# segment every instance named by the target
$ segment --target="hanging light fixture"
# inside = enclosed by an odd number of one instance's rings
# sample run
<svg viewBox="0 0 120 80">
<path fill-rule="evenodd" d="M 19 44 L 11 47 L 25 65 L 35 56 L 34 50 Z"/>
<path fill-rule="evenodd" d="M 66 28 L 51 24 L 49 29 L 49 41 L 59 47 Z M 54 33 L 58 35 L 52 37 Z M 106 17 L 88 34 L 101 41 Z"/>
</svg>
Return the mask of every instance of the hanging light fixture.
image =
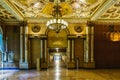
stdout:
<svg viewBox="0 0 120 80">
<path fill-rule="evenodd" d="M 50 29 L 54 30 L 57 34 L 58 33 L 62 30 L 65 29 L 68 25 L 68 24 L 65 20 L 61 19 L 62 15 L 61 8 L 62 7 L 58 5 L 58 0 L 57 0 L 56 5 L 53 7 L 54 9 L 52 14 L 53 18 L 48 21 L 47 22 L 46 26 Z"/>
<path fill-rule="evenodd" d="M 109 29 L 109 30 L 106 35 L 108 39 L 115 42 L 120 41 L 120 31 L 119 30 L 115 30 L 115 29 L 114 25 L 110 25 L 108 29 Z"/>
</svg>

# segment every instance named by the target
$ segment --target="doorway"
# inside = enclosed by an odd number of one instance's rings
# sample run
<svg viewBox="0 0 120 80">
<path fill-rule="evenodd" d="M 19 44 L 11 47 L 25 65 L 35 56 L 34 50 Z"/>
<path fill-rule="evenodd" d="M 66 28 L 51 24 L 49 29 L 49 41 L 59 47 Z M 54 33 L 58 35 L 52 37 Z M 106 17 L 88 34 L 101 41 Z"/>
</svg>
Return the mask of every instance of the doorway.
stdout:
<svg viewBox="0 0 120 80">
<path fill-rule="evenodd" d="M 66 67 L 66 55 L 65 54 L 66 54 L 66 52 L 64 52 L 66 49 L 54 48 L 55 49 L 49 50 L 50 57 L 49 60 L 50 62 L 49 62 L 49 68 L 58 68 L 59 67 L 59 68 L 65 68 Z M 56 51 L 55 51 L 56 50 Z M 52 51 L 53 51 L 53 52 Z M 63 52 L 62 51 L 63 51 Z"/>
<path fill-rule="evenodd" d="M 36 68 L 36 64 L 37 64 L 36 60 L 39 59 L 40 59 L 40 49 L 41 51 L 40 46 L 40 39 L 38 38 L 31 38 L 30 41 L 30 52 L 29 50 L 30 54 L 30 58 L 31 68 Z"/>
</svg>

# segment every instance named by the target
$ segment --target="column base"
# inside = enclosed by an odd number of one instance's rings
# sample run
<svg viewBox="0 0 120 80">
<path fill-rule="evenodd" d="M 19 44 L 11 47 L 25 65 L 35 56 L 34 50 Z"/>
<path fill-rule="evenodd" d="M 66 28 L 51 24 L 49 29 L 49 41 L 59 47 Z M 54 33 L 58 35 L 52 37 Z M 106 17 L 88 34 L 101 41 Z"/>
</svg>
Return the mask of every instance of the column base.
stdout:
<svg viewBox="0 0 120 80">
<path fill-rule="evenodd" d="M 4 68 L 4 62 L 0 62 L 0 69 L 3 68 Z"/>
<path fill-rule="evenodd" d="M 95 62 L 85 62 L 83 65 L 84 68 L 95 68 Z"/>
<path fill-rule="evenodd" d="M 67 64 L 67 68 L 70 69 L 74 69 L 75 67 L 75 62 L 70 62 Z"/>
<path fill-rule="evenodd" d="M 18 69 L 19 67 L 19 62 L 0 62 L 0 69 Z"/>
<path fill-rule="evenodd" d="M 21 63 L 19 63 L 19 69 L 29 69 L 29 64 L 25 62 Z"/>
<path fill-rule="evenodd" d="M 45 63 L 41 63 L 41 69 L 47 69 L 48 67 L 48 63 L 46 61 Z"/>
</svg>

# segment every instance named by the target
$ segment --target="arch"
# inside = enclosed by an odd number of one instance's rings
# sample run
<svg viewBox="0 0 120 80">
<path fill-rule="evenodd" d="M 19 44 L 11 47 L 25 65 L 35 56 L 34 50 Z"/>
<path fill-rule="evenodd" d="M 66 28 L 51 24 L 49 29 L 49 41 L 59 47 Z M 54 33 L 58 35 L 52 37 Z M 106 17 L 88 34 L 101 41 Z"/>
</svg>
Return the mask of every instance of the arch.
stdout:
<svg viewBox="0 0 120 80">
<path fill-rule="evenodd" d="M 67 35 L 71 34 L 70 33 L 68 28 L 64 29 L 63 30 L 66 31 Z M 45 32 L 45 35 L 48 35 L 49 30 L 50 30 L 52 29 L 47 28 Z M 62 31 L 62 30 L 61 30 L 61 31 Z"/>
</svg>

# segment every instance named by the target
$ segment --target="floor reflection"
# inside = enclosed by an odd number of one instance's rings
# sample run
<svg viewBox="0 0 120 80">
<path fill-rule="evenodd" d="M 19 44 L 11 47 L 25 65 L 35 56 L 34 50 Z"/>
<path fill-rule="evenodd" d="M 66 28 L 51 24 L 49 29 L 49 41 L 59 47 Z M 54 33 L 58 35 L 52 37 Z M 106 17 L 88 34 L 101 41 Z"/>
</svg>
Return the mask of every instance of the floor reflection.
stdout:
<svg viewBox="0 0 120 80">
<path fill-rule="evenodd" d="M 8 80 L 8 77 L 12 76 L 16 73 L 20 71 L 18 70 L 0 70 L 0 80 Z"/>
<path fill-rule="evenodd" d="M 46 70 L 36 71 L 38 70 L 0 70 L 0 80 L 120 80 L 120 69 L 91 69 L 93 70 L 88 69 L 68 70 L 68 69 L 64 67 L 64 62 L 60 61 L 54 61 L 50 64 L 52 64 L 50 68 Z"/>
</svg>

